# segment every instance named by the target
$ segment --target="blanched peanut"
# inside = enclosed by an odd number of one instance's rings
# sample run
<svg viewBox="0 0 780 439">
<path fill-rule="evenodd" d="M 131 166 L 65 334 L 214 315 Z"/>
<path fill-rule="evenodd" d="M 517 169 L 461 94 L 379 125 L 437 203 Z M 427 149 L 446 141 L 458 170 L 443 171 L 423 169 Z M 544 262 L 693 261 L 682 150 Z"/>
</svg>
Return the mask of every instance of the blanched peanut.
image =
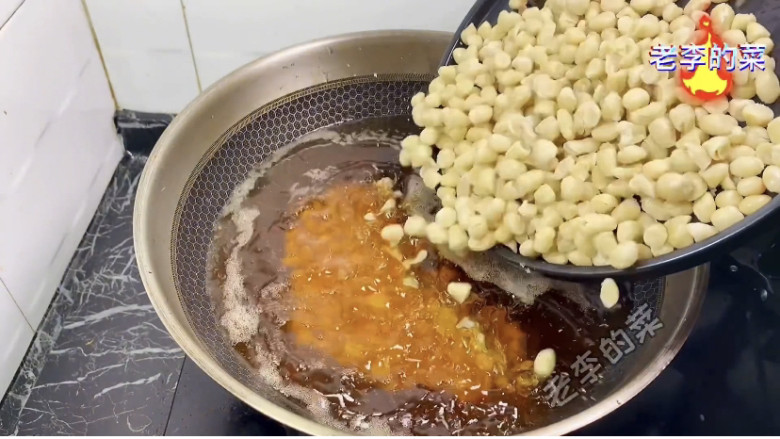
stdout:
<svg viewBox="0 0 780 439">
<path fill-rule="evenodd" d="M 575 111 L 577 106 L 577 99 L 575 94 L 573 90 L 569 87 L 563 87 L 560 91 L 557 97 L 557 103 L 560 108 L 565 110 L 570 113 Z"/>
<path fill-rule="evenodd" d="M 666 105 L 660 102 L 651 102 L 651 103 L 643 107 L 633 111 L 629 115 L 628 120 L 633 123 L 643 126 L 647 126 L 655 119 L 663 115 L 666 111 Z"/>
<path fill-rule="evenodd" d="M 755 84 L 751 83 L 746 83 L 748 84 L 735 86 L 732 93 L 736 97 L 746 99 L 753 99 L 756 95 L 756 89 Z"/>
<path fill-rule="evenodd" d="M 617 223 L 630 220 L 637 220 L 642 212 L 639 203 L 633 197 L 622 201 L 611 213 L 611 215 Z"/>
<path fill-rule="evenodd" d="M 705 148 L 697 143 L 690 143 L 686 145 L 686 151 L 691 159 L 698 167 L 699 171 L 704 170 L 708 168 L 712 162 L 712 160 Z"/>
<path fill-rule="evenodd" d="M 599 145 L 598 142 L 591 138 L 588 139 L 572 140 L 565 142 L 563 146 L 565 151 L 569 154 L 575 156 L 592 153 L 596 151 Z"/>
<path fill-rule="evenodd" d="M 496 133 L 493 133 L 488 139 L 488 144 L 491 149 L 498 153 L 503 153 L 507 152 L 510 148 L 512 144 L 512 140 L 508 137 L 504 135 Z"/>
<path fill-rule="evenodd" d="M 747 24 L 745 31 L 747 37 L 747 41 L 753 43 L 760 38 L 771 36 L 769 32 L 765 27 L 758 23 L 754 21 Z"/>
<path fill-rule="evenodd" d="M 654 182 L 645 175 L 643 174 L 638 174 L 633 176 L 629 182 L 629 187 L 634 193 L 643 197 L 647 197 L 654 198 L 656 195 Z"/>
<path fill-rule="evenodd" d="M 565 265 L 568 261 L 568 260 L 565 254 L 557 252 L 549 252 L 542 255 L 542 258 L 547 262 L 554 264 L 561 265 Z"/>
<path fill-rule="evenodd" d="M 592 213 L 581 217 L 584 220 L 582 228 L 582 232 L 586 234 L 591 235 L 606 231 L 611 231 L 616 229 L 618 223 L 614 217 L 609 215 Z"/>
<path fill-rule="evenodd" d="M 768 132 L 765 127 L 753 126 L 749 126 L 744 129 L 745 137 L 744 144 L 755 148 L 762 143 L 769 141 L 769 137 Z"/>
<path fill-rule="evenodd" d="M 676 130 L 681 133 L 686 133 L 693 129 L 695 122 L 694 108 L 687 104 L 680 104 L 669 111 L 669 119 Z"/>
<path fill-rule="evenodd" d="M 713 196 L 709 193 L 706 193 L 693 203 L 693 212 L 700 221 L 707 223 L 709 223 L 711 218 L 712 213 L 717 209 L 716 202 Z"/>
<path fill-rule="evenodd" d="M 598 123 L 601 117 L 601 110 L 597 104 L 593 101 L 587 101 L 579 104 L 573 116 L 575 132 L 582 133 L 589 133 Z"/>
<path fill-rule="evenodd" d="M 618 243 L 629 241 L 637 242 L 641 241 L 643 232 L 642 227 L 637 221 L 628 220 L 618 224 L 616 235 Z"/>
<path fill-rule="evenodd" d="M 526 239 L 528 240 L 523 241 L 518 248 L 518 253 L 525 257 L 534 258 L 539 256 L 539 253 L 536 252 L 533 247 L 535 242 L 531 239 Z"/>
<path fill-rule="evenodd" d="M 737 192 L 744 197 L 745 196 L 762 194 L 766 191 L 766 187 L 764 186 L 762 178 L 758 176 L 749 177 L 743 178 L 737 183 L 736 188 Z"/>
<path fill-rule="evenodd" d="M 723 97 L 708 101 L 702 104 L 702 109 L 703 108 L 710 113 L 726 113 L 729 108 L 729 102 L 727 98 Z"/>
<path fill-rule="evenodd" d="M 775 44 L 771 37 L 762 37 L 757 39 L 754 43 L 756 45 L 764 45 L 766 48 L 766 53 L 772 53 L 775 46 Z M 766 60 L 768 65 L 774 61 L 774 58 Z M 774 67 L 770 67 L 768 70 L 771 72 L 774 71 Z M 770 104 L 773 102 L 764 101 L 768 104 Z"/>
<path fill-rule="evenodd" d="M 623 164 L 632 164 L 640 161 L 646 158 L 648 154 L 646 150 L 639 146 L 634 145 L 630 145 L 623 148 L 617 152 L 617 159 L 618 163 Z"/>
<path fill-rule="evenodd" d="M 597 165 L 601 172 L 605 175 L 612 175 L 614 169 L 617 165 L 617 152 L 614 146 L 607 145 L 600 148 L 597 154 Z"/>
<path fill-rule="evenodd" d="M 496 242 L 501 243 L 510 243 L 514 246 L 513 236 L 512 232 L 505 226 L 501 225 L 493 233 L 493 237 Z"/>
<path fill-rule="evenodd" d="M 592 266 L 593 264 L 591 258 L 586 255 L 580 250 L 575 250 L 567 253 L 567 257 L 570 262 L 576 266 Z"/>
<path fill-rule="evenodd" d="M 777 101 L 778 97 L 780 97 L 780 82 L 777 76 L 774 72 L 767 70 L 756 74 L 755 84 L 757 97 L 763 102 L 767 104 L 771 104 Z"/>
<path fill-rule="evenodd" d="M 763 142 L 756 146 L 756 155 L 766 164 L 776 165 L 774 166 L 780 165 L 780 145 L 776 144 L 771 144 L 767 142 Z"/>
<path fill-rule="evenodd" d="M 730 227 L 745 218 L 736 206 L 726 206 L 720 208 L 713 213 L 712 218 L 712 223 L 718 231 L 722 231 Z"/>
<path fill-rule="evenodd" d="M 662 175 L 668 172 L 670 169 L 669 161 L 666 159 L 657 159 L 644 163 L 642 170 L 643 174 L 651 179 L 656 180 Z"/>
<path fill-rule="evenodd" d="M 729 165 L 724 163 L 718 163 L 710 165 L 710 167 L 700 173 L 700 174 L 707 184 L 709 188 L 714 189 L 719 185 L 728 177 L 729 169 Z"/>
<path fill-rule="evenodd" d="M 619 243 L 609 255 L 609 263 L 614 267 L 620 269 L 628 268 L 635 264 L 638 259 L 638 247 L 636 243 L 632 241 Z"/>
<path fill-rule="evenodd" d="M 400 242 L 404 235 L 404 230 L 402 226 L 398 224 L 391 224 L 383 227 L 380 233 L 382 238 L 389 243 L 394 246 Z"/>
<path fill-rule="evenodd" d="M 735 190 L 728 190 L 720 192 L 716 195 L 715 199 L 716 207 L 720 208 L 728 206 L 737 206 L 741 201 L 743 197 Z"/>
<path fill-rule="evenodd" d="M 469 111 L 469 119 L 472 123 L 476 125 L 490 121 L 493 115 L 493 110 L 490 106 L 486 105 L 477 105 Z"/>
<path fill-rule="evenodd" d="M 618 203 L 618 199 L 614 196 L 609 194 L 599 194 L 594 197 L 590 202 L 590 203 L 593 208 L 594 212 L 601 214 L 607 214 L 611 212 L 616 207 Z"/>
<path fill-rule="evenodd" d="M 617 246 L 617 241 L 615 235 L 612 231 L 606 231 L 596 234 L 593 238 L 593 245 L 595 249 L 599 254 L 604 255 L 609 255 Z"/>
<path fill-rule="evenodd" d="M 680 249 L 691 245 L 694 241 L 687 227 L 690 217 L 685 218 L 681 221 L 675 221 L 678 217 L 670 219 L 665 225 L 669 234 L 668 239 L 668 243 L 677 249 Z"/>
<path fill-rule="evenodd" d="M 426 231 L 427 221 L 422 217 L 417 215 L 413 215 L 408 217 L 403 227 L 403 231 L 406 235 L 414 237 L 423 237 L 426 235 Z M 394 229 L 389 233 L 395 233 Z M 453 214 L 454 216 L 454 209 Z"/>
<path fill-rule="evenodd" d="M 561 182 L 560 193 L 562 200 L 574 202 L 579 201 L 582 195 L 582 182 L 576 178 L 572 176 L 568 176 L 563 178 Z"/>
<path fill-rule="evenodd" d="M 520 161 L 505 157 L 498 160 L 496 167 L 496 171 L 499 177 L 506 180 L 513 180 L 520 176 L 522 173 L 526 172 L 526 166 L 522 163 Z"/>
<path fill-rule="evenodd" d="M 602 117 L 606 120 L 616 122 L 620 121 L 624 112 L 622 101 L 619 95 L 614 90 L 606 95 L 602 103 Z"/>
<path fill-rule="evenodd" d="M 770 141 L 775 144 L 780 144 L 780 117 L 777 117 L 767 124 L 767 131 Z"/>
<path fill-rule="evenodd" d="M 633 88 L 624 94 L 622 101 L 623 105 L 628 111 L 632 111 L 637 110 L 644 107 L 650 103 L 650 97 L 649 93 L 645 90 L 641 88 Z"/>
<path fill-rule="evenodd" d="M 548 251 L 552 248 L 554 242 L 555 236 L 555 230 L 551 227 L 543 227 L 537 230 L 533 243 L 533 250 L 538 253 L 542 254 Z"/>
<path fill-rule="evenodd" d="M 465 230 L 460 226 L 461 225 L 456 224 L 448 228 L 448 237 L 447 239 L 449 247 L 452 251 L 459 252 L 468 249 L 468 236 Z"/>
<path fill-rule="evenodd" d="M 455 209 L 451 207 L 444 207 L 435 214 L 435 221 L 445 228 L 448 228 L 454 225 L 457 221 L 457 215 Z M 412 231 L 407 229 L 409 222 L 415 216 L 408 218 L 405 227 L 405 232 L 411 236 L 424 236 L 424 218 L 419 217 L 422 221 L 417 220 L 418 224 L 412 226 L 418 228 L 414 230 L 420 235 L 409 233 Z"/>
<path fill-rule="evenodd" d="M 687 150 L 681 149 L 674 149 L 669 157 L 669 161 L 670 167 L 673 172 L 682 173 L 698 171 L 699 167 L 689 154 Z"/>
<path fill-rule="evenodd" d="M 690 223 L 686 225 L 688 232 L 695 242 L 699 242 L 707 239 L 715 235 L 718 231 L 715 227 L 708 224 L 702 223 Z"/>
<path fill-rule="evenodd" d="M 749 104 L 753 102 L 748 99 L 731 99 L 729 103 L 728 113 L 736 119 L 741 122 L 745 121 L 743 113 L 744 108 Z"/>
<path fill-rule="evenodd" d="M 534 193 L 534 199 L 537 205 L 545 205 L 553 203 L 556 199 L 556 195 L 554 190 L 547 184 L 542 184 Z"/>
<path fill-rule="evenodd" d="M 540 351 L 535 358 L 533 368 L 535 375 L 542 379 L 545 379 L 551 376 L 555 368 L 556 362 L 556 355 L 554 350 L 550 348 L 547 348 Z"/>
<path fill-rule="evenodd" d="M 618 127 L 617 123 L 613 122 L 605 123 L 598 126 L 592 130 L 591 135 L 594 139 L 600 142 L 609 142 L 617 138 L 619 134 Z"/>
<path fill-rule="evenodd" d="M 666 242 L 668 237 L 668 233 L 666 227 L 659 223 L 655 223 L 645 228 L 643 235 L 643 239 L 644 243 L 648 245 L 651 249 L 656 248 L 663 246 Z"/>
<path fill-rule="evenodd" d="M 701 145 L 711 158 L 715 160 L 724 160 L 728 158 L 730 147 L 730 142 L 728 138 L 724 136 L 715 136 L 707 140 Z"/>
<path fill-rule="evenodd" d="M 480 168 L 473 168 L 476 171 L 473 183 L 473 189 L 476 194 L 481 195 L 493 195 L 495 191 L 496 179 L 494 168 L 485 166 Z"/>
<path fill-rule="evenodd" d="M 447 287 L 447 292 L 456 302 L 460 303 L 464 303 L 468 298 L 471 292 L 472 287 L 470 283 L 464 282 L 450 282 Z"/>
<path fill-rule="evenodd" d="M 429 241 L 434 244 L 444 244 L 447 242 L 448 234 L 446 229 L 439 224 L 434 222 L 435 223 L 429 223 L 426 227 L 426 234 Z"/>
<path fill-rule="evenodd" d="M 653 255 L 651 249 L 647 245 L 643 244 L 637 244 L 638 256 L 639 261 L 646 260 L 653 258 Z"/>
<path fill-rule="evenodd" d="M 659 117 L 650 123 L 648 130 L 651 138 L 657 145 L 664 148 L 668 148 L 674 145 L 677 139 L 674 132 L 674 128 L 671 121 L 666 117 Z"/>
<path fill-rule="evenodd" d="M 723 32 L 731 28 L 732 22 L 735 16 L 735 13 L 732 7 L 726 3 L 722 3 L 714 7 L 711 12 L 710 15 L 713 21 L 714 26 L 719 32 Z"/>
<path fill-rule="evenodd" d="M 726 176 L 721 183 L 721 188 L 727 190 L 735 190 L 737 189 L 736 185 L 730 176 Z"/>
<path fill-rule="evenodd" d="M 697 11 L 703 11 L 707 10 L 710 5 L 710 0 L 692 0 L 688 2 L 684 8 L 684 14 L 693 17 Z"/>
<path fill-rule="evenodd" d="M 703 116 L 699 125 L 702 130 L 706 133 L 713 136 L 726 135 L 730 133 L 732 129 L 738 126 L 737 120 L 732 116 L 724 114 L 708 114 Z"/>
<path fill-rule="evenodd" d="M 775 193 L 780 193 L 780 167 L 773 165 L 769 165 L 771 166 L 767 166 L 762 175 L 762 179 L 763 183 L 768 190 Z"/>
<path fill-rule="evenodd" d="M 658 221 L 663 221 L 667 220 L 672 216 L 664 202 L 658 199 L 648 198 L 644 198 L 641 203 L 642 210 L 648 214 L 653 218 Z"/>
<path fill-rule="evenodd" d="M 663 199 L 674 202 L 687 201 L 692 197 L 695 191 L 695 188 L 691 180 L 680 174 L 672 172 L 670 172 L 661 176 L 656 183 L 656 192 L 657 196 Z"/>
<path fill-rule="evenodd" d="M 480 239 L 486 235 L 489 231 L 488 223 L 485 217 L 480 215 L 473 215 L 470 219 L 467 227 L 467 231 L 470 238 Z"/>
<path fill-rule="evenodd" d="M 619 290 L 617 284 L 613 279 L 607 278 L 602 281 L 600 292 L 600 298 L 603 305 L 607 308 L 612 308 L 618 303 L 619 299 Z"/>
<path fill-rule="evenodd" d="M 558 149 L 554 143 L 545 139 L 538 139 L 533 146 L 530 158 L 531 163 L 538 169 L 549 170 L 553 169 L 554 167 L 556 156 Z"/>
<path fill-rule="evenodd" d="M 555 140 L 559 135 L 560 131 L 556 117 L 552 116 L 549 116 L 543 120 L 536 126 L 535 131 L 538 135 L 545 139 L 549 141 Z"/>
<path fill-rule="evenodd" d="M 751 195 L 747 196 L 739 203 L 738 207 L 741 213 L 745 215 L 750 215 L 754 213 L 770 202 L 772 198 L 769 195 L 762 194 L 758 195 Z"/>
<path fill-rule="evenodd" d="M 468 242 L 468 246 L 469 250 L 479 252 L 485 251 L 496 245 L 497 241 L 492 233 L 489 233 L 481 238 L 469 238 Z"/>
<path fill-rule="evenodd" d="M 761 174 L 764 168 L 764 164 L 758 157 L 750 156 L 741 156 L 733 160 L 730 164 L 729 169 L 731 174 L 737 177 L 749 177 Z"/>
<path fill-rule="evenodd" d="M 742 113 L 745 120 L 748 125 L 765 127 L 774 117 L 774 113 L 771 108 L 761 104 L 755 103 L 749 103 L 743 108 Z"/>
</svg>

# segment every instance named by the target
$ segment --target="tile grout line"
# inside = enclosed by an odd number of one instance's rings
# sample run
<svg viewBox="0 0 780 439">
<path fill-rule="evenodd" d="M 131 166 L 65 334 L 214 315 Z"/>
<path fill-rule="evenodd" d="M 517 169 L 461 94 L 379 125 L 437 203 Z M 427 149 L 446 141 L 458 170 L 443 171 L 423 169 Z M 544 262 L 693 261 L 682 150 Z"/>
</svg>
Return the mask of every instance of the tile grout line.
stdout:
<svg viewBox="0 0 780 439">
<path fill-rule="evenodd" d="M 6 21 L 2 22 L 0 22 L 0 29 L 6 25 L 14 16 L 22 6 L 25 2 L 27 0 L 22 0 L 19 4 L 11 13 Z"/>
<path fill-rule="evenodd" d="M 169 425 L 174 406 L 177 398 L 182 375 L 185 364 L 189 360 L 186 354 L 182 351 L 184 357 L 178 375 L 173 397 L 171 398 L 171 402 L 166 419 L 166 423 L 161 435 L 163 436 L 167 436 L 168 430 Z"/>
<path fill-rule="evenodd" d="M 81 0 L 82 7 L 88 24 L 90 29 L 90 33 L 94 42 L 108 86 L 110 93 L 115 105 L 116 110 L 120 109 L 119 105 L 113 85 L 109 75 L 104 56 L 92 20 L 87 3 L 87 0 Z"/>
<path fill-rule="evenodd" d="M 199 94 L 203 91 L 201 81 L 197 64 L 195 56 L 194 51 L 189 25 L 186 13 L 186 7 L 184 3 L 184 0 L 180 0 L 181 9 L 186 33 L 195 75 Z"/>
<path fill-rule="evenodd" d="M 22 310 L 22 309 L 11 292 L 10 289 L 2 278 L 0 278 L 0 283 L 22 316 L 24 320 L 30 329 L 35 333 L 36 329 L 32 326 L 28 318 Z"/>
</svg>

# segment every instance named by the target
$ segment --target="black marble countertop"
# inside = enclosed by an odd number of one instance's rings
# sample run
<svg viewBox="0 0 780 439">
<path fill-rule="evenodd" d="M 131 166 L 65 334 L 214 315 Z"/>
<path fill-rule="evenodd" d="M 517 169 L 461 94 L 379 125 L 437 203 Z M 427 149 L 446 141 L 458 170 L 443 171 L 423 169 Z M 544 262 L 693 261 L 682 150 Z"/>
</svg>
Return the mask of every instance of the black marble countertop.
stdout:
<svg viewBox="0 0 780 439">
<path fill-rule="evenodd" d="M 131 218 L 135 190 L 146 156 L 128 153 L 119 168 L 44 320 L 17 377 L 0 404 L 0 434 L 61 435 L 163 435 L 292 435 L 296 433 L 252 410 L 213 382 L 190 361 L 170 338 L 150 305 L 138 275 L 133 251 Z M 737 263 L 731 269 L 715 270 L 697 326 L 677 357 L 649 387 L 616 411 L 577 433 L 599 435 L 652 435 L 780 434 L 780 418 L 773 414 L 780 405 L 780 299 L 768 289 L 746 281 Z M 780 282 L 775 283 L 774 276 L 780 273 L 780 250 L 777 230 L 755 238 L 765 256 L 759 264 L 775 291 L 780 291 Z"/>
</svg>

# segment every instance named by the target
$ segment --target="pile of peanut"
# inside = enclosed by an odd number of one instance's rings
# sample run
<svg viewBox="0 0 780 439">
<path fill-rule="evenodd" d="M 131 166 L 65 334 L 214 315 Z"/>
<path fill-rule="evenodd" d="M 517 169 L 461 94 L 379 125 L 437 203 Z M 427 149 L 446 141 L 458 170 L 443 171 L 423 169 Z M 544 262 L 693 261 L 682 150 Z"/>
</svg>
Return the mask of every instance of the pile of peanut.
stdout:
<svg viewBox="0 0 780 439">
<path fill-rule="evenodd" d="M 682 88 L 675 72 L 663 72 L 650 63 L 650 47 L 692 44 L 698 21 L 711 8 L 709 0 L 693 0 L 683 9 L 670 0 L 548 0 L 541 9 L 511 1 L 514 11 L 501 13 L 495 25 L 471 26 L 461 34 L 465 47 L 454 50 L 455 65 L 440 68 L 427 93 L 420 93 L 412 99 L 413 119 L 423 130 L 403 140 L 400 163 L 417 168 L 427 187 L 435 189 L 443 206 L 432 223 L 412 216 L 403 231 L 457 251 L 484 251 L 500 243 L 526 257 L 541 257 L 549 263 L 627 268 L 642 260 L 657 257 L 707 239 L 741 221 L 770 202 L 770 193 L 780 192 L 780 122 L 768 106 L 780 97 L 780 86 L 771 54 L 773 43 L 768 32 L 752 14 L 736 14 L 728 4 L 720 3 L 709 11 L 713 27 L 730 47 L 745 43 L 766 45 L 765 70 L 734 70 L 731 96 L 703 103 L 694 101 Z"/>
</svg>

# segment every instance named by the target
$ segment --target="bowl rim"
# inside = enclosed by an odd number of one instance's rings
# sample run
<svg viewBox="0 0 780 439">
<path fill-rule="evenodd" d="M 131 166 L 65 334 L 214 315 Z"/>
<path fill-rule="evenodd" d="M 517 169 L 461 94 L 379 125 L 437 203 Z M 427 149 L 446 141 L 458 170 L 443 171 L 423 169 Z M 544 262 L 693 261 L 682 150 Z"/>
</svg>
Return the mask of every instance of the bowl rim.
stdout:
<svg viewBox="0 0 780 439">
<path fill-rule="evenodd" d="M 184 121 L 219 94 L 223 88 L 227 88 L 255 70 L 293 60 L 303 52 L 324 49 L 331 46 L 359 41 L 399 38 L 408 40 L 427 39 L 446 46 L 452 35 L 446 32 L 407 30 L 384 30 L 342 34 L 295 45 L 248 63 L 211 85 L 180 112 L 161 136 L 149 157 L 139 182 L 133 216 L 133 237 L 140 277 L 151 302 L 161 321 L 173 338 L 192 361 L 223 388 L 259 412 L 285 425 L 307 434 L 342 436 L 349 433 L 314 421 L 275 404 L 256 393 L 225 372 L 207 351 L 201 341 L 182 322 L 170 297 L 162 292 L 165 288 L 161 273 L 157 271 L 150 253 L 152 248 L 160 245 L 159 238 L 146 225 L 152 221 L 153 214 L 149 209 L 151 193 L 157 176 L 166 171 L 163 167 L 166 150 L 186 127 Z M 637 394 L 658 376 L 674 357 L 690 334 L 703 301 L 708 279 L 708 266 L 704 265 L 690 270 L 693 290 L 684 304 L 681 321 L 675 322 L 674 331 L 663 348 L 641 370 L 637 377 L 596 404 L 574 415 L 540 428 L 521 433 L 525 435 L 562 435 L 583 427 L 613 411 Z"/>
</svg>

